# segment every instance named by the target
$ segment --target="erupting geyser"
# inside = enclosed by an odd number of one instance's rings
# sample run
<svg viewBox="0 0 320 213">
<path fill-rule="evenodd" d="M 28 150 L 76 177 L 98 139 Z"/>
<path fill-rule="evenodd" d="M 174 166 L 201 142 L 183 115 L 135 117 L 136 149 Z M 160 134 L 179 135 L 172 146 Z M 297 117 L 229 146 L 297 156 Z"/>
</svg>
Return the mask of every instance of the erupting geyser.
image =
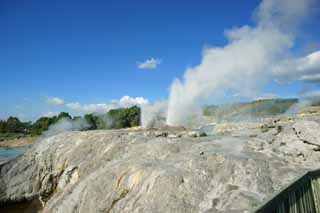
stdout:
<svg viewBox="0 0 320 213">
<path fill-rule="evenodd" d="M 166 123 L 169 125 L 188 125 L 191 119 L 196 116 L 200 112 L 199 107 L 202 102 L 212 98 L 224 96 L 227 94 L 245 97 L 257 97 L 261 88 L 269 81 L 281 77 L 281 70 L 278 69 L 283 62 L 289 60 L 290 50 L 294 45 L 294 40 L 298 32 L 297 27 L 308 13 L 311 6 L 314 0 L 284 0 L 280 1 L 276 0 L 264 0 L 257 9 L 255 15 L 256 19 L 256 23 L 254 27 L 246 25 L 239 28 L 235 28 L 224 31 L 229 43 L 223 47 L 212 47 L 204 49 L 201 63 L 197 66 L 186 70 L 183 80 L 175 79 L 171 86 L 168 104 L 167 118 Z"/>
</svg>

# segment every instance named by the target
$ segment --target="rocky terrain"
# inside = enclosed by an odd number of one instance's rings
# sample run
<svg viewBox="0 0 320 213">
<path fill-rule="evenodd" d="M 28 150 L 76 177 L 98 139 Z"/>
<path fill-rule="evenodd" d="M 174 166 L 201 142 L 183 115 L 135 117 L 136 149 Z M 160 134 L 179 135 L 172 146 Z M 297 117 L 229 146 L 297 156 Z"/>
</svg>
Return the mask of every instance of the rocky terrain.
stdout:
<svg viewBox="0 0 320 213">
<path fill-rule="evenodd" d="M 8 140 L 0 141 L 0 148 L 17 148 L 27 146 L 32 144 L 36 141 L 37 137 L 24 137 L 20 138 L 12 139 Z"/>
<path fill-rule="evenodd" d="M 266 120 L 262 123 L 230 123 L 209 125 L 206 129 L 207 135 L 200 131 L 189 130 L 181 127 L 137 128 L 118 130 L 103 130 L 62 133 L 36 142 L 25 154 L 9 162 L 1 167 L 0 184 L 0 200 L 3 210 L 13 203 L 39 200 L 42 205 L 39 211 L 44 212 L 172 212 L 248 212 L 273 193 L 308 170 L 320 167 L 320 115 L 311 115 L 302 117 L 271 119 Z"/>
</svg>

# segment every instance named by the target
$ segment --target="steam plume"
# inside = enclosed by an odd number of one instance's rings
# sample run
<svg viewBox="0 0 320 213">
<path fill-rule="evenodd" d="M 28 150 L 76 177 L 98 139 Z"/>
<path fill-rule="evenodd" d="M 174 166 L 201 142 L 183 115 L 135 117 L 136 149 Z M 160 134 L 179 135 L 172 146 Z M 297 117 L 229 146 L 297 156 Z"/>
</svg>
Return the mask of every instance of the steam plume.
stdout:
<svg viewBox="0 0 320 213">
<path fill-rule="evenodd" d="M 200 112 L 198 104 L 206 100 L 228 94 L 239 94 L 244 97 L 253 97 L 257 95 L 262 87 L 273 78 L 272 73 L 273 67 L 285 60 L 290 50 L 293 46 L 295 37 L 299 25 L 303 20 L 308 12 L 313 0 L 263 0 L 255 12 L 256 22 L 255 27 L 245 26 L 224 31 L 230 43 L 223 47 L 212 47 L 204 49 L 201 63 L 198 66 L 187 69 L 182 80 L 176 78 L 171 86 L 168 105 L 167 124 L 172 125 L 189 125 L 189 121 Z"/>
<path fill-rule="evenodd" d="M 152 104 L 145 104 L 141 105 L 141 125 L 144 127 L 151 127 L 161 125 L 165 123 L 165 119 L 167 111 L 167 102 L 163 101 L 158 101 Z"/>
<path fill-rule="evenodd" d="M 49 126 L 49 129 L 45 132 L 44 132 L 42 136 L 47 137 L 51 136 L 64 132 L 81 130 L 89 127 L 89 125 L 86 121 L 85 119 L 81 118 L 82 119 L 73 120 L 66 118 L 62 119 L 61 119 L 56 123 L 54 124 Z"/>
</svg>

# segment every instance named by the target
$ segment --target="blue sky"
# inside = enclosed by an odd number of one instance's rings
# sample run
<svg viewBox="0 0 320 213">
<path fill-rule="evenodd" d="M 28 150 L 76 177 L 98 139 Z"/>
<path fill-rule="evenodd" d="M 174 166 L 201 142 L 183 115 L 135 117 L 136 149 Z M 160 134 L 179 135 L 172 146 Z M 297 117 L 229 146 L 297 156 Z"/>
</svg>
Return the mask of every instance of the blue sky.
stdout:
<svg viewBox="0 0 320 213">
<path fill-rule="evenodd" d="M 1 0 L 0 5 L 0 71 L 1 77 L 0 92 L 0 119 L 12 115 L 18 116 L 25 120 L 35 118 L 47 112 L 63 110 L 61 106 L 52 106 L 47 103 L 47 97 L 58 97 L 68 102 L 78 102 L 83 104 L 102 103 L 121 98 L 124 94 L 132 97 L 141 96 L 151 101 L 168 98 L 168 89 L 174 78 L 182 76 L 186 68 L 200 63 L 203 46 L 223 46 L 228 42 L 223 35 L 224 30 L 247 24 L 253 24 L 252 14 L 260 1 L 255 0 L 245 1 L 224 0 L 198 1 L 169 1 L 95 0 L 57 0 L 53 1 L 45 0 Z M 308 52 L 308 48 L 319 48 L 320 32 L 317 22 L 320 16 L 316 16 L 304 25 L 305 33 L 299 38 L 295 53 L 300 54 Z M 296 95 L 304 86 L 299 83 L 287 85 L 281 88 L 273 83 L 267 88 L 265 92 L 278 93 L 283 97 Z M 154 69 L 138 69 L 138 62 L 143 62 L 152 58 L 161 60 L 160 64 Z"/>
</svg>

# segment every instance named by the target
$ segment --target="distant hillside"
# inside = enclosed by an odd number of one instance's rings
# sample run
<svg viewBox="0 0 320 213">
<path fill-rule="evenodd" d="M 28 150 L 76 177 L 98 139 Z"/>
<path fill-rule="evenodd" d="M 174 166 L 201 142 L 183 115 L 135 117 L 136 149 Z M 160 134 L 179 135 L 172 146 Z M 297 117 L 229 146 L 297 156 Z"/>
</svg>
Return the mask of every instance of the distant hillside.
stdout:
<svg viewBox="0 0 320 213">
<path fill-rule="evenodd" d="M 260 118 L 278 115 L 282 114 L 289 110 L 294 104 L 298 103 L 299 99 L 268 99 L 264 100 L 260 100 L 244 103 L 229 104 L 219 105 L 210 105 L 205 107 L 203 113 L 206 116 L 214 116 L 218 120 L 231 120 L 256 118 Z"/>
</svg>

